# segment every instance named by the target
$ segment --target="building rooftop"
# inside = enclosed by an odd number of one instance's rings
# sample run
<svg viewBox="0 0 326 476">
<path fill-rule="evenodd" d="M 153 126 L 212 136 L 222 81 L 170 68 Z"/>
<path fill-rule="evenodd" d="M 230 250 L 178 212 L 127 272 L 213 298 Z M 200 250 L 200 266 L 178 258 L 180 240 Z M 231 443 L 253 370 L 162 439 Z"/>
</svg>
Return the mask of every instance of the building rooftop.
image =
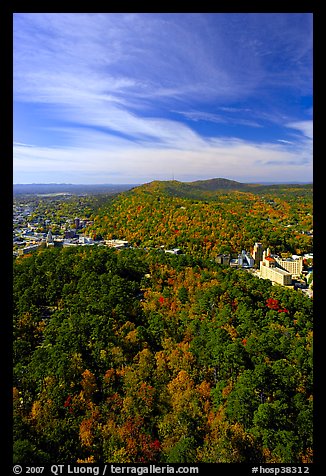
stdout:
<svg viewBox="0 0 326 476">
<path fill-rule="evenodd" d="M 286 275 L 290 275 L 291 273 L 288 272 L 288 271 L 281 268 L 276 267 L 272 269 L 274 270 L 274 271 L 280 274 Z"/>
</svg>

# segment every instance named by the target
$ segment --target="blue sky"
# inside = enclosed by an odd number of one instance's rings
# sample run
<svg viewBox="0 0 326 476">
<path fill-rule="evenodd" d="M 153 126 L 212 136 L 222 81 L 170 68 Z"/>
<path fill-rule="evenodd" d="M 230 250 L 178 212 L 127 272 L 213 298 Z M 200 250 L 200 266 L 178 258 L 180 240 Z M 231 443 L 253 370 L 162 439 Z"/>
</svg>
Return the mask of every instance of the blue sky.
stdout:
<svg viewBox="0 0 326 476">
<path fill-rule="evenodd" d="M 154 180 L 169 180 L 173 178 L 184 181 L 221 177 L 246 182 L 312 182 L 312 13 L 173 13 L 169 14 L 143 13 L 14 13 L 14 183 L 142 183 Z"/>
</svg>

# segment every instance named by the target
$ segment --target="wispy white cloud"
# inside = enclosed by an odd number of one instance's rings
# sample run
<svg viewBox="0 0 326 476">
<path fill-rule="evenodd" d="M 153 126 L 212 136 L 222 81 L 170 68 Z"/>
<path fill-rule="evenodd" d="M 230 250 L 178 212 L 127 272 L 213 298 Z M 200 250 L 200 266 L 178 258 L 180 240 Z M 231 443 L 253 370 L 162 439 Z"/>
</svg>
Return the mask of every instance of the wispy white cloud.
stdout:
<svg viewBox="0 0 326 476">
<path fill-rule="evenodd" d="M 244 118 L 242 115 L 238 114 L 235 108 L 222 108 L 225 109 L 230 109 L 226 112 L 233 114 L 218 114 L 210 112 L 204 111 L 192 111 L 194 110 L 186 111 L 174 111 L 192 121 L 198 122 L 201 121 L 210 122 L 220 124 L 234 124 L 246 126 L 251 127 L 263 127 L 256 120 Z"/>
<path fill-rule="evenodd" d="M 119 92 L 139 99 L 146 97 L 182 99 L 197 97 L 202 100 L 218 100 L 225 104 L 225 100 L 248 97 L 275 75 L 275 54 L 283 58 L 287 52 L 281 72 L 289 79 L 289 72 L 295 76 L 297 71 L 292 58 L 296 58 L 295 64 L 305 65 L 311 44 L 303 35 L 297 36 L 300 25 L 293 21 L 297 17 L 273 16 L 272 28 L 268 16 L 248 15 L 244 17 L 200 14 L 187 15 L 179 14 L 162 15 L 152 14 L 15 14 L 16 40 L 14 77 L 17 94 L 26 95 L 32 91 L 35 99 L 51 99 L 51 85 L 65 84 L 68 89 L 74 88 L 75 78 L 84 79 L 84 85 L 99 94 L 108 93 L 117 96 Z M 265 52 L 269 48 L 271 34 L 274 39 L 272 62 L 268 63 L 257 51 Z M 276 33 L 275 23 L 285 22 L 291 28 Z M 286 66 L 290 58 L 292 68 Z"/>
<path fill-rule="evenodd" d="M 299 121 L 286 124 L 286 127 L 297 130 L 301 132 L 305 138 L 312 139 L 313 139 L 313 121 L 311 120 L 309 121 Z"/>
<path fill-rule="evenodd" d="M 242 179 L 251 167 L 261 174 L 275 173 L 277 167 L 287 163 L 291 173 L 309 174 L 309 169 L 296 145 L 304 145 L 302 154 L 310 160 L 309 151 L 312 129 L 310 121 L 299 120 L 289 113 L 283 120 L 281 112 L 274 113 L 274 123 L 297 132 L 291 140 L 278 139 L 279 143 L 243 140 L 216 136 L 209 139 L 201 134 L 197 126 L 204 122 L 262 128 L 262 118 L 273 115 L 268 106 L 274 102 L 266 85 L 280 88 L 288 77 L 287 88 L 306 88 L 310 74 L 307 70 L 310 44 L 302 33 L 302 22 L 308 23 L 305 17 L 273 17 L 274 29 L 270 25 L 269 18 L 259 16 L 231 16 L 200 14 L 15 14 L 14 71 L 14 90 L 15 100 L 26 105 L 37 103 L 42 113 L 42 121 L 35 125 L 41 133 L 60 132 L 66 143 L 45 147 L 26 145 L 26 134 L 22 140 L 19 129 L 15 133 L 14 164 L 16 176 L 29 173 L 74 173 L 104 181 L 103 174 L 110 173 L 124 181 L 123 177 L 168 177 L 170 168 L 181 177 L 226 176 Z M 251 102 L 260 99 L 266 110 L 255 112 Z M 296 82 L 297 71 L 304 72 L 301 83 Z M 282 65 L 275 60 L 282 57 Z"/>
<path fill-rule="evenodd" d="M 21 142 L 14 141 L 14 147 L 35 147 L 35 145 L 23 143 Z"/>
<path fill-rule="evenodd" d="M 54 148 L 28 147 L 20 145 L 15 146 L 15 169 L 16 182 L 22 174 L 34 172 L 40 173 L 43 167 L 45 174 L 50 172 L 53 176 L 60 175 L 63 167 L 67 178 L 78 170 L 78 177 L 77 182 L 86 182 L 91 178 L 99 183 L 110 182 L 113 177 L 121 182 L 127 182 L 131 183 L 148 181 L 158 178 L 165 180 L 170 179 L 172 175 L 181 180 L 191 180 L 219 176 L 247 181 L 273 180 L 276 171 L 280 180 L 312 180 L 310 158 L 304 152 L 290 149 L 285 145 L 280 145 L 265 143 L 259 145 L 235 139 L 221 139 L 207 140 L 204 145 L 198 146 L 198 142 L 188 142 L 188 148 L 184 142 L 183 148 L 168 147 L 162 148 L 157 146 L 156 142 L 148 142 L 145 148 L 143 144 L 133 144 L 121 138 L 115 138 L 110 142 L 106 134 L 101 134 L 94 130 L 92 139 L 88 134 L 84 142 L 78 130 L 74 131 L 80 140 L 79 145 L 67 148 Z M 286 164 L 286 169 L 281 168 Z"/>
<path fill-rule="evenodd" d="M 286 140 L 282 139 L 277 139 L 278 142 L 286 144 L 295 144 L 293 143 L 295 142 Z"/>
<path fill-rule="evenodd" d="M 198 111 L 191 110 L 187 111 L 173 111 L 179 114 L 192 121 L 198 122 L 199 121 L 204 121 L 216 123 L 221 123 L 225 122 L 226 119 L 221 115 L 219 115 L 215 113 L 204 111 Z"/>
</svg>

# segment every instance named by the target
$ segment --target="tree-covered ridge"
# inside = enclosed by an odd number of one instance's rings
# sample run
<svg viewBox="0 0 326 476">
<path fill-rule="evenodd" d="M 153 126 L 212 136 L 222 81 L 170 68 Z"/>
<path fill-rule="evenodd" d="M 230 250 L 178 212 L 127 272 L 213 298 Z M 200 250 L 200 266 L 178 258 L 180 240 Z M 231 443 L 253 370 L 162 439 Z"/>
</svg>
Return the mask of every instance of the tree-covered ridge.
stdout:
<svg viewBox="0 0 326 476">
<path fill-rule="evenodd" d="M 94 223 L 87 231 L 94 237 L 127 239 L 132 245 L 151 246 L 179 247 L 188 253 L 203 256 L 213 256 L 222 252 L 238 253 L 242 249 L 250 250 L 255 242 L 259 241 L 272 248 L 273 252 L 289 252 L 300 254 L 312 251 L 312 238 L 309 234 L 313 219 L 312 188 L 307 186 L 266 187 L 263 192 L 237 191 L 239 190 L 210 192 L 209 198 L 201 195 L 201 199 L 185 198 L 182 191 L 185 184 L 179 183 L 173 185 L 174 189 L 181 187 L 180 196 L 169 194 L 169 182 L 154 182 L 119 195 L 106 206 L 102 206 L 94 216 Z"/>
<path fill-rule="evenodd" d="M 163 253 L 138 250 L 114 251 L 100 246 L 69 249 L 47 249 L 30 257 L 17 259 L 14 263 L 14 378 L 15 439 L 14 452 L 16 463 L 73 462 L 236 462 L 299 463 L 312 461 L 312 301 L 303 295 L 259 279 L 243 271 L 224 268 L 212 262 L 185 256 L 170 256 Z"/>
<path fill-rule="evenodd" d="M 185 197 L 197 199 L 214 199 L 220 192 L 235 191 L 240 191 L 258 193 L 268 193 L 291 190 L 307 191 L 308 193 L 312 191 L 312 184 L 274 184 L 270 185 L 255 183 L 245 183 L 223 178 L 212 178 L 214 179 L 203 180 L 199 180 L 191 182 L 183 182 L 175 180 L 160 181 L 156 180 L 134 188 L 149 192 L 160 192 L 172 196 Z"/>
<path fill-rule="evenodd" d="M 223 178 L 214 178 L 216 179 L 204 180 L 200 180 L 192 182 L 183 182 L 176 180 L 160 181 L 156 180 L 136 187 L 137 190 L 142 189 L 140 190 L 151 192 L 158 192 L 173 196 L 193 198 L 201 199 L 210 197 L 221 191 L 234 190 L 250 189 L 251 185 Z"/>
</svg>

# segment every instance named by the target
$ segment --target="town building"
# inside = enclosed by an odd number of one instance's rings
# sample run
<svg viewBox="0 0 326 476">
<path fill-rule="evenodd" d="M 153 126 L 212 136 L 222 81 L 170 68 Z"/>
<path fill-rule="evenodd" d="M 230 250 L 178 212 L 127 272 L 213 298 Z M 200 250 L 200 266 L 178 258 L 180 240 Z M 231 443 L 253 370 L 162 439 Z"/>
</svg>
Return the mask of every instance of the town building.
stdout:
<svg viewBox="0 0 326 476">
<path fill-rule="evenodd" d="M 263 256 L 263 247 L 262 243 L 258 242 L 257 241 L 254 245 L 253 251 L 252 255 L 254 260 L 254 264 L 258 267 L 259 267 L 261 260 L 262 262 Z"/>
<path fill-rule="evenodd" d="M 55 246 L 54 245 L 54 241 L 52 233 L 50 228 L 49 230 L 46 238 L 46 246 L 49 247 Z"/>
<path fill-rule="evenodd" d="M 93 239 L 89 237 L 84 236 L 80 236 L 78 240 L 79 244 L 94 244 Z"/>
<path fill-rule="evenodd" d="M 63 240 L 63 246 L 64 248 L 69 247 L 74 247 L 78 246 L 78 243 L 68 240 Z"/>
<path fill-rule="evenodd" d="M 30 253 L 38 249 L 41 246 L 38 244 L 33 244 L 35 245 L 30 245 L 25 247 L 18 250 L 18 255 L 22 255 Z"/>
<path fill-rule="evenodd" d="M 248 267 L 250 268 L 254 266 L 254 258 L 244 250 L 242 250 L 241 254 L 238 255 L 238 260 L 239 266 L 244 267 Z"/>
<path fill-rule="evenodd" d="M 248 268 L 252 268 L 254 265 L 254 258 L 244 250 L 242 250 L 242 251 L 238 256 L 237 258 L 233 259 L 230 260 L 230 265 L 231 267 Z"/>
<path fill-rule="evenodd" d="M 74 238 L 76 235 L 76 234 L 75 230 L 69 230 L 71 229 L 67 230 L 64 233 L 64 238 L 66 239 L 70 238 Z"/>
<path fill-rule="evenodd" d="M 227 265 L 227 267 L 230 263 L 230 261 L 231 259 L 229 254 L 218 254 L 216 258 L 216 261 L 218 264 Z"/>
<path fill-rule="evenodd" d="M 109 240 L 105 240 L 105 244 L 106 246 L 118 249 L 120 249 L 128 247 L 128 241 L 124 240 L 116 239 L 113 239 Z"/>
<path fill-rule="evenodd" d="M 299 277 L 302 273 L 303 265 L 303 257 L 299 256 L 295 258 L 289 258 L 283 259 L 277 256 L 274 256 L 276 262 L 277 262 L 278 266 L 286 270 L 290 273 L 295 277 Z"/>
<path fill-rule="evenodd" d="M 268 279 L 275 283 L 280 284 L 284 286 L 288 286 L 292 285 L 292 274 L 286 270 L 279 267 L 274 257 L 269 256 L 265 256 L 264 259 L 260 263 L 260 278 Z"/>
</svg>

